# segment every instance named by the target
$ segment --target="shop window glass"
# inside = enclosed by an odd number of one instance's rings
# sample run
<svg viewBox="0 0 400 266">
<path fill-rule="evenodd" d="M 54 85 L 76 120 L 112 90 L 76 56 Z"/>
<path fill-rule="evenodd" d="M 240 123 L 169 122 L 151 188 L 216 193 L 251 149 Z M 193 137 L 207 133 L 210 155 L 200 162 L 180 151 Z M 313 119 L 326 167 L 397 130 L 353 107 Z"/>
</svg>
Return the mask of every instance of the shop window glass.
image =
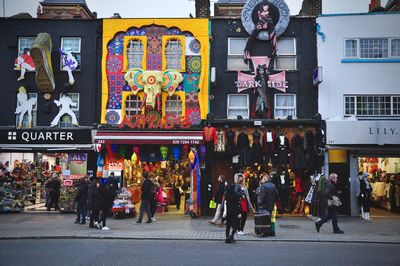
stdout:
<svg viewBox="0 0 400 266">
<path fill-rule="evenodd" d="M 129 41 L 127 48 L 128 69 L 133 68 L 142 68 L 142 62 L 144 54 L 144 48 L 141 40 L 133 39 Z"/>
<path fill-rule="evenodd" d="M 166 68 L 169 69 L 177 69 L 179 70 L 183 68 L 182 63 L 183 50 L 182 47 L 180 40 L 176 39 L 169 39 L 166 44 L 165 50 L 166 64 Z"/>
<path fill-rule="evenodd" d="M 294 94 L 275 94 L 274 97 L 275 101 L 274 106 L 274 117 L 277 118 L 287 118 L 288 116 L 292 116 L 292 118 L 296 118 L 296 95 Z"/>
<path fill-rule="evenodd" d="M 227 111 L 227 118 L 230 119 L 237 119 L 238 116 L 240 116 L 244 119 L 249 119 L 249 98 L 248 94 L 229 94 L 228 96 Z"/>
<path fill-rule="evenodd" d="M 135 95 L 130 95 L 132 96 L 128 96 L 125 103 L 125 112 L 126 116 L 132 116 L 137 114 L 141 114 L 142 112 L 141 108 L 142 102 L 140 97 Z"/>
<path fill-rule="evenodd" d="M 168 96 L 165 103 L 165 113 L 166 115 L 171 114 L 181 116 L 182 114 L 182 102 L 181 98 L 177 95 L 171 95 L 173 96 Z"/>
<path fill-rule="evenodd" d="M 37 122 L 37 103 L 33 105 L 33 106 L 31 114 L 32 116 L 32 122 L 31 120 L 32 127 L 35 127 Z M 28 126 L 29 120 L 29 118 L 27 113 L 26 112 L 22 122 L 22 124 L 23 128 L 27 128 L 29 125 Z M 28 93 L 28 99 L 35 98 L 37 99 L 37 93 Z M 16 126 L 18 126 L 18 123 L 20 118 L 20 114 L 17 114 L 16 117 Z M 17 104 L 18 106 L 18 103 Z"/>
<path fill-rule="evenodd" d="M 68 95 L 74 103 L 78 103 L 76 107 L 72 106 L 70 106 L 71 110 L 75 113 L 78 123 L 79 121 L 79 93 L 68 93 Z M 65 114 L 60 118 L 59 127 L 62 128 L 66 128 L 73 127 L 72 123 L 72 119 L 70 115 L 66 114 Z M 60 96 L 61 98 L 61 95 Z"/>
<path fill-rule="evenodd" d="M 244 50 L 246 45 L 247 39 L 248 38 L 228 38 L 228 46 L 227 65 L 227 69 L 230 70 L 249 70 L 249 65 L 245 64 L 243 59 L 244 57 Z"/>
<path fill-rule="evenodd" d="M 61 49 L 64 51 L 68 51 L 72 53 L 75 58 L 78 62 L 78 66 L 77 66 L 76 70 L 80 70 L 81 68 L 81 38 L 79 37 L 62 37 L 61 40 Z M 61 70 L 64 66 L 60 56 L 60 64 L 61 64 L 60 68 Z"/>
</svg>

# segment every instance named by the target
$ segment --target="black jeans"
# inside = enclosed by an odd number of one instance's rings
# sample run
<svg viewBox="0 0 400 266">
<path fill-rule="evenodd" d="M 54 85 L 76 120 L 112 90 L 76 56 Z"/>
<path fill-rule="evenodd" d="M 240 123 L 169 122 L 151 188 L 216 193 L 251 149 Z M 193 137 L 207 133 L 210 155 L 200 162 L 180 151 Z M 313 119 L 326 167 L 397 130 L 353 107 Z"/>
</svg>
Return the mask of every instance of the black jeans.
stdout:
<svg viewBox="0 0 400 266">
<path fill-rule="evenodd" d="M 148 219 L 148 222 L 151 222 L 151 217 L 150 204 L 150 200 L 146 199 L 142 199 L 141 201 L 140 208 L 140 215 L 138 220 L 137 221 L 141 223 L 144 215 L 145 210 L 146 211 Z"/>
<path fill-rule="evenodd" d="M 237 216 L 233 214 L 229 214 L 227 215 L 226 224 L 226 235 L 227 239 L 229 236 L 230 230 L 232 227 L 232 231 L 231 235 L 233 236 L 236 233 L 239 221 L 238 220 Z"/>
<path fill-rule="evenodd" d="M 332 219 L 332 222 L 333 230 L 336 231 L 340 230 L 338 226 L 338 208 L 335 206 L 330 206 L 332 207 L 328 207 L 328 214 L 324 217 L 318 222 L 317 222 L 319 226 L 321 226 L 326 222 L 331 219 Z"/>
<path fill-rule="evenodd" d="M 239 226 L 238 230 L 243 232 L 244 227 L 247 219 L 247 212 L 243 212 L 242 210 L 241 214 L 241 218 L 239 220 Z"/>
<path fill-rule="evenodd" d="M 86 205 L 80 206 L 78 203 L 77 210 L 76 209 L 77 216 L 76 221 L 78 222 L 85 223 L 86 221 Z"/>
</svg>

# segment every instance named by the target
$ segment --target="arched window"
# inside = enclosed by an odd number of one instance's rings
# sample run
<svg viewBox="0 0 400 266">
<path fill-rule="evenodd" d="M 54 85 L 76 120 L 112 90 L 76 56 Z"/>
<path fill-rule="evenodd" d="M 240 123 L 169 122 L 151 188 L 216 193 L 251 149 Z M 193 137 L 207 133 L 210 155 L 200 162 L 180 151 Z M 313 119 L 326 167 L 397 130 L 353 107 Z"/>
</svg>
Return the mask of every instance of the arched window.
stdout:
<svg viewBox="0 0 400 266">
<path fill-rule="evenodd" d="M 136 114 L 140 114 L 142 113 L 141 106 L 141 99 L 139 96 L 135 95 L 131 95 L 127 97 L 125 103 L 125 115 L 128 116 L 132 116 Z"/>
<path fill-rule="evenodd" d="M 183 68 L 182 63 L 183 50 L 181 41 L 177 39 L 169 39 L 166 43 L 165 49 L 166 67 L 168 69 L 177 69 L 179 70 Z"/>
<path fill-rule="evenodd" d="M 144 47 L 141 40 L 135 39 L 131 39 L 128 43 L 127 48 L 127 52 L 126 54 L 128 62 L 127 67 L 128 69 L 133 68 L 142 68 L 143 57 L 144 53 Z"/>
<path fill-rule="evenodd" d="M 179 95 L 172 95 L 172 96 L 168 96 L 165 103 L 165 113 L 166 115 L 171 114 L 182 116 L 182 101 Z"/>
</svg>

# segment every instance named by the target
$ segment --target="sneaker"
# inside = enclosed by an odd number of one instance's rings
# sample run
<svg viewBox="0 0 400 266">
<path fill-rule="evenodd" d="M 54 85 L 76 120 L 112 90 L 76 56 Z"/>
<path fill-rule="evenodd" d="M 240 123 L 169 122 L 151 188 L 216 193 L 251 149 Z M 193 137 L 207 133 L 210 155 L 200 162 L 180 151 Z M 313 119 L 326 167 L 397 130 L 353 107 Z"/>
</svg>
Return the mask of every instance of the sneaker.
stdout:
<svg viewBox="0 0 400 266">
<path fill-rule="evenodd" d="M 332 233 L 339 234 L 344 234 L 344 231 L 343 231 L 339 229 L 337 230 L 336 230 Z"/>
<path fill-rule="evenodd" d="M 143 222 L 139 221 L 134 221 L 134 224 L 141 224 Z"/>
<path fill-rule="evenodd" d="M 156 220 L 153 216 L 151 219 L 152 222 L 155 222 Z"/>
<path fill-rule="evenodd" d="M 246 234 L 242 231 L 238 231 L 238 235 L 244 235 Z"/>
<path fill-rule="evenodd" d="M 39 33 L 34 41 L 30 50 L 30 53 L 35 65 L 36 69 L 36 82 L 40 92 L 53 92 L 55 89 L 55 84 L 52 66 L 51 61 L 51 56 L 52 44 L 50 35 L 47 33 Z"/>
<path fill-rule="evenodd" d="M 152 223 L 152 220 L 149 220 L 145 223 L 149 224 Z"/>
<path fill-rule="evenodd" d="M 94 222 L 96 223 L 94 224 L 97 229 L 101 229 L 102 227 L 98 222 Z"/>
<path fill-rule="evenodd" d="M 316 230 L 319 234 L 320 230 L 321 225 L 317 222 L 315 222 L 315 223 Z"/>
<path fill-rule="evenodd" d="M 106 227 L 102 227 L 102 230 L 110 230 L 110 228 L 109 228 L 105 226 Z"/>
</svg>

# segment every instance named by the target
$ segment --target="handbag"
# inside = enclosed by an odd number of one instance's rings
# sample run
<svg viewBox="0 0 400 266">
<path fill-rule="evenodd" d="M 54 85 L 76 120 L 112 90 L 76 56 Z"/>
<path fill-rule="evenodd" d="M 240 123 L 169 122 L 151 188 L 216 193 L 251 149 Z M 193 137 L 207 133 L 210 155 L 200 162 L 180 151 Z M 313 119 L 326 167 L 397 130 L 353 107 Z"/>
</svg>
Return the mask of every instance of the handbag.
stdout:
<svg viewBox="0 0 400 266">
<path fill-rule="evenodd" d="M 338 197 L 334 196 L 333 195 L 332 200 L 330 199 L 328 199 L 328 205 L 329 207 L 334 206 L 338 206 L 342 205 L 342 203 Z"/>
<path fill-rule="evenodd" d="M 215 209 L 217 204 L 216 203 L 214 200 L 210 200 L 209 207 L 211 209 Z"/>
<path fill-rule="evenodd" d="M 183 189 L 180 187 L 178 187 L 179 191 L 179 192 L 182 196 L 184 193 Z"/>
</svg>

